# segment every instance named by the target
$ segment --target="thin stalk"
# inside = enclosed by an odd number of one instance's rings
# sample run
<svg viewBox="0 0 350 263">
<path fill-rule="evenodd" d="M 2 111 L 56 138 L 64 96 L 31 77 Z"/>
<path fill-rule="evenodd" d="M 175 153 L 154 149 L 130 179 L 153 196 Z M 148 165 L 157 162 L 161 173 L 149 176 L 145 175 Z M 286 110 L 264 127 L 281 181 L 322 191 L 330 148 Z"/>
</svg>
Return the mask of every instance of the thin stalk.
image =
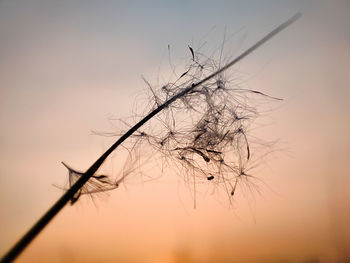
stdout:
<svg viewBox="0 0 350 263">
<path fill-rule="evenodd" d="M 114 150 L 137 130 L 156 115 L 175 101 L 191 91 L 229 68 L 241 60 L 256 49 L 295 21 L 302 15 L 298 13 L 280 25 L 233 60 L 215 72 L 209 75 L 200 81 L 189 86 L 178 93 L 152 111 L 137 123 L 123 135 L 103 154 L 98 158 L 95 162 L 63 195 L 32 227 L 4 256 L 1 260 L 1 263 L 10 262 L 16 259 L 19 255 L 52 219 L 73 197 L 79 190 L 96 172 L 106 159 Z"/>
</svg>

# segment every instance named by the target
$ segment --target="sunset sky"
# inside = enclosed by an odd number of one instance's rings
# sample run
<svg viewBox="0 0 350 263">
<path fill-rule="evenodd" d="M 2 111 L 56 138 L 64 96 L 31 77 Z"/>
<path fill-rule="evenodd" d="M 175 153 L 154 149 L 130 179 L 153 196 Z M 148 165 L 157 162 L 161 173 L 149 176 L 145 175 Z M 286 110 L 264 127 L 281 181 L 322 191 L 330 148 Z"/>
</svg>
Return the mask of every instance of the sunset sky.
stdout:
<svg viewBox="0 0 350 263">
<path fill-rule="evenodd" d="M 199 192 L 196 196 L 196 208 L 188 185 L 173 170 L 165 171 L 159 179 L 144 183 L 137 174 L 107 196 L 96 197 L 95 202 L 85 195 L 73 206 L 66 206 L 18 258 L 18 262 L 143 262 L 151 263 L 230 262 L 350 262 L 350 167 L 349 163 L 350 149 L 350 5 L 348 1 L 184 1 L 78 1 L 0 0 L 0 255 L 4 254 L 62 194 L 62 190 L 52 185 L 65 186 L 69 175 L 61 160 L 83 172 L 117 139 L 93 135 L 92 131 L 114 131 L 108 119 L 132 116 L 135 102 L 139 102 L 147 88 L 140 75 L 155 85 L 167 80 L 170 73 L 168 53 L 169 44 L 173 63 L 179 75 L 190 55 L 188 45 L 195 49 L 203 45 L 208 56 L 220 46 L 225 36 L 231 37 L 225 46 L 225 55 L 234 57 L 297 12 L 302 12 L 302 18 L 250 55 L 227 74 L 240 74 L 244 86 L 284 99 L 273 103 L 270 111 L 257 120 L 257 128 L 249 131 L 249 136 L 276 142 L 273 153 L 259 162 L 253 174 L 260 180 L 258 192 L 239 191 L 231 206 L 223 193 Z M 116 176 L 124 164 L 116 154 L 105 164 L 103 172 Z M 160 169 L 150 157 L 147 173 L 159 178 Z"/>
</svg>

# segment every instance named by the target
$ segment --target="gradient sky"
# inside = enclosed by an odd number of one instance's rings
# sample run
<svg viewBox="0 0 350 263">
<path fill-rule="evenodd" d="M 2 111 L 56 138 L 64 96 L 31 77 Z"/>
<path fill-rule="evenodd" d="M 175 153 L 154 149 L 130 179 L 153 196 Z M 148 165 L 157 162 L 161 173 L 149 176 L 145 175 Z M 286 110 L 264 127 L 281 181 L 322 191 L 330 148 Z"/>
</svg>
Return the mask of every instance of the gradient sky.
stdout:
<svg viewBox="0 0 350 263">
<path fill-rule="evenodd" d="M 151 83 L 157 83 L 157 76 L 166 79 L 169 71 L 166 45 L 170 44 L 174 65 L 189 57 L 188 44 L 196 48 L 206 40 L 208 51 L 220 44 L 225 32 L 233 36 L 229 46 L 225 47 L 234 56 L 299 10 L 304 14 L 301 19 L 239 64 L 239 70 L 246 74 L 246 86 L 285 99 L 262 122 L 267 126 L 262 126 L 251 134 L 269 140 L 279 139 L 276 152 L 261 163 L 255 174 L 267 185 L 261 185 L 261 193 L 240 195 L 230 209 L 220 196 L 208 194 L 198 195 L 196 209 L 185 184 L 171 172 L 158 180 L 148 183 L 130 182 L 113 192 L 107 198 L 97 199 L 97 207 L 87 198 L 83 198 L 75 206 L 66 206 L 21 256 L 17 262 L 130 262 L 349 262 L 350 258 L 350 183 L 349 170 L 350 142 L 349 102 L 350 94 L 350 5 L 348 1 L 57 1 L 34 1 L 0 0 L 0 254 L 4 253 L 63 193 L 51 184 L 62 185 L 66 182 L 67 171 L 59 162 L 64 161 L 81 170 L 86 169 L 114 140 L 91 135 L 92 130 L 104 131 L 110 129 L 108 117 L 125 117 L 131 115 L 134 101 L 146 88 L 140 76 L 144 74 Z M 120 169 L 118 162 L 107 169 Z M 151 173 L 158 173 L 157 167 Z"/>
</svg>

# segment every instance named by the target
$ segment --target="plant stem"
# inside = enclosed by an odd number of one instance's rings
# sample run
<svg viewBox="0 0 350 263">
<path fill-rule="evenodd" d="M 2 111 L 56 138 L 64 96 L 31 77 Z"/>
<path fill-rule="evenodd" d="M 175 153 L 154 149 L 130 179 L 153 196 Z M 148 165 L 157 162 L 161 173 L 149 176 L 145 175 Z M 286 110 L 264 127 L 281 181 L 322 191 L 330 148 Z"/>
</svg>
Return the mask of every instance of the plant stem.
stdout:
<svg viewBox="0 0 350 263">
<path fill-rule="evenodd" d="M 194 83 L 175 95 L 152 111 L 137 123 L 123 135 L 103 154 L 98 158 L 95 162 L 63 195 L 37 222 L 4 256 L 1 260 L 1 263 L 10 262 L 16 259 L 19 255 L 52 219 L 73 197 L 78 190 L 93 176 L 109 155 L 122 143 L 143 125 L 172 103 L 185 95 L 195 88 L 201 85 L 229 68 L 241 60 L 256 49 L 295 21 L 302 15 L 299 12 L 282 24 L 280 25 L 256 43 L 233 60 L 215 72 L 196 83 Z"/>
</svg>

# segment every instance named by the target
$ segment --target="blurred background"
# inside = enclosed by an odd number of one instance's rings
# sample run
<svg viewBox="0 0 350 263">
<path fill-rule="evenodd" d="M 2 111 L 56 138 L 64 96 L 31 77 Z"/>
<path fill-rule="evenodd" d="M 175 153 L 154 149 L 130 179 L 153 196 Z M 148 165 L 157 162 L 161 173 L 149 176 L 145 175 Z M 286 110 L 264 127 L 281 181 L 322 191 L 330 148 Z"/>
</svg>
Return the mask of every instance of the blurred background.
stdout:
<svg viewBox="0 0 350 263">
<path fill-rule="evenodd" d="M 140 74 L 156 85 L 169 75 L 168 43 L 171 47 L 172 62 L 182 74 L 181 62 L 190 58 L 187 45 L 198 47 L 205 42 L 208 51 L 220 46 L 225 35 L 232 36 L 230 46 L 224 46 L 235 56 L 299 10 L 304 14 L 301 19 L 244 60 L 238 67 L 245 75 L 245 86 L 285 99 L 263 121 L 259 129 L 250 132 L 254 136 L 268 140 L 279 140 L 276 151 L 260 164 L 254 175 L 263 181 L 258 192 L 239 194 L 231 206 L 216 193 L 198 193 L 196 210 L 187 185 L 172 171 L 165 171 L 159 179 L 148 183 L 130 182 L 93 202 L 89 197 L 81 198 L 77 204 L 65 207 L 20 256 L 17 262 L 209 262 L 350 262 L 350 186 L 349 167 L 350 145 L 349 133 L 350 63 L 350 5 L 347 1 L 126 1 L 39 1 L 0 0 L 0 255 L 4 254 L 63 193 L 52 185 L 64 186 L 67 180 L 67 169 L 59 162 L 64 161 L 79 170 L 86 170 L 115 139 L 92 135 L 92 131 L 113 131 L 107 118 L 131 116 L 134 102 L 146 88 Z M 106 165 L 106 172 L 115 173 L 122 164 L 115 155 Z M 157 178 L 161 170 L 155 166 L 150 172 Z"/>
</svg>

